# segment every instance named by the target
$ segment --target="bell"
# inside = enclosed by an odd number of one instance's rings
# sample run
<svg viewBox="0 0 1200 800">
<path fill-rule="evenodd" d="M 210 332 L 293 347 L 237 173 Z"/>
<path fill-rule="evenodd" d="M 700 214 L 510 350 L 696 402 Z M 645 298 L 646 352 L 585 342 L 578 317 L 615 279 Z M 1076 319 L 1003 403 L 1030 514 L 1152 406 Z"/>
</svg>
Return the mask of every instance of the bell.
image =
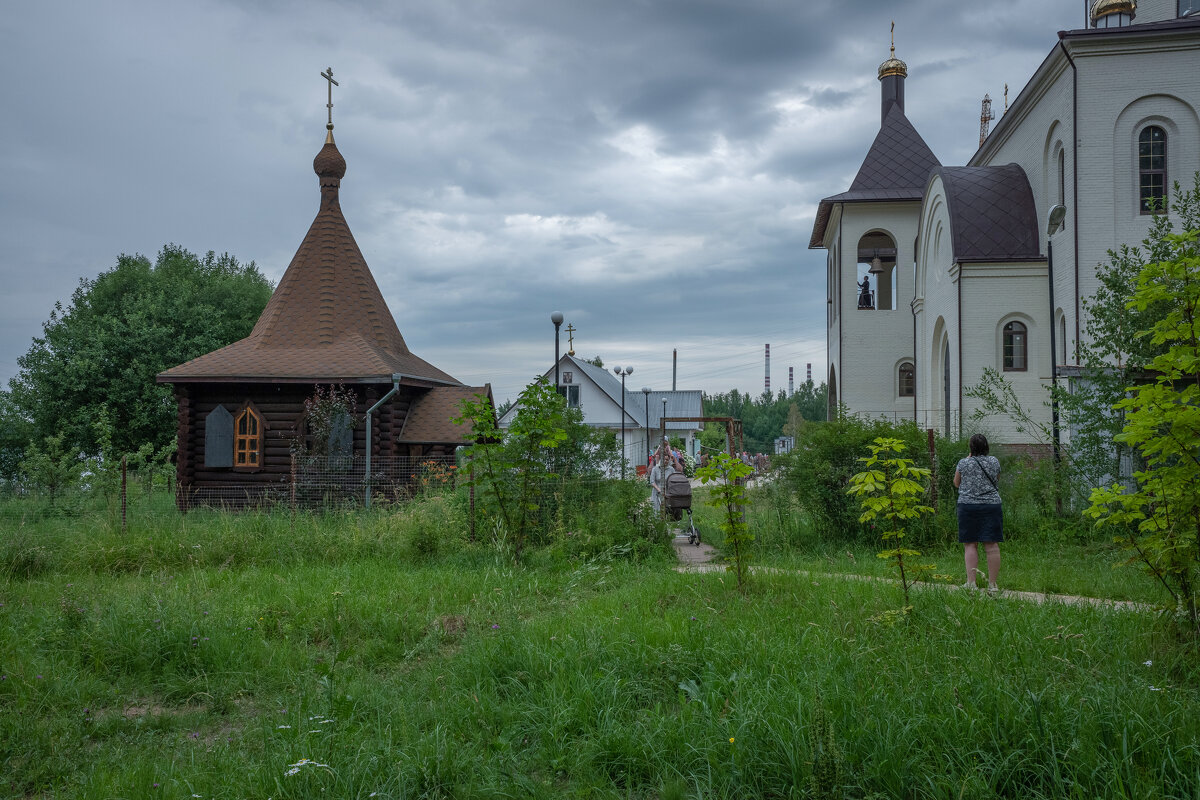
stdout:
<svg viewBox="0 0 1200 800">
<path fill-rule="evenodd" d="M 876 253 L 871 262 L 871 266 L 868 272 L 877 276 L 883 274 L 884 271 L 881 260 Z"/>
</svg>

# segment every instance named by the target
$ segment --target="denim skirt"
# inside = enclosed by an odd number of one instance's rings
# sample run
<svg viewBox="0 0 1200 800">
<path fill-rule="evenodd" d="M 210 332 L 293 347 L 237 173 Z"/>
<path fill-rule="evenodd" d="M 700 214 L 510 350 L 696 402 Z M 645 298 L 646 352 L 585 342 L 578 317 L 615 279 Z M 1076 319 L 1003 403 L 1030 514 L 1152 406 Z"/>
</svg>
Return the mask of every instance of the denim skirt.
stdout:
<svg viewBox="0 0 1200 800">
<path fill-rule="evenodd" d="M 1003 542 L 1002 509 L 1001 504 L 989 504 L 957 503 L 958 529 L 958 542 L 963 543 L 984 542 Z"/>
</svg>

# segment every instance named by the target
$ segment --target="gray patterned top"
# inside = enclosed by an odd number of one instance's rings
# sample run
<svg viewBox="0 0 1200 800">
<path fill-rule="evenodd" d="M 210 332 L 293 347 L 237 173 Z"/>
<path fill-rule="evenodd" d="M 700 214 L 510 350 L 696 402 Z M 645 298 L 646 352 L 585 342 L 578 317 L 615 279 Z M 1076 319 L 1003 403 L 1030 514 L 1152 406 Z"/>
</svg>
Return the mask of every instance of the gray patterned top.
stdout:
<svg viewBox="0 0 1200 800">
<path fill-rule="evenodd" d="M 997 458 L 991 456 L 966 457 L 959 461 L 956 468 L 961 477 L 958 502 L 973 504 L 1000 504 L 1001 500 L 999 492 L 992 482 L 998 483 L 1000 471 L 1000 464 Z M 982 471 L 986 468 L 986 476 Z"/>
</svg>

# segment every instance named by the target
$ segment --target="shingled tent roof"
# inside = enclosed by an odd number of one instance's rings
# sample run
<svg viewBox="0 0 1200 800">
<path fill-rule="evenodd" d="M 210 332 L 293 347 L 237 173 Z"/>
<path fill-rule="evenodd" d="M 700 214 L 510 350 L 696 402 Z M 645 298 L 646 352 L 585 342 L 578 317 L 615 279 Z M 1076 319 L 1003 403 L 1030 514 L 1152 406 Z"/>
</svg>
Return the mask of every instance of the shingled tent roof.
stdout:
<svg viewBox="0 0 1200 800">
<path fill-rule="evenodd" d="M 393 374 L 440 384 L 462 385 L 457 380 L 410 352 L 387 306 L 342 213 L 337 192 L 347 167 L 330 134 L 314 161 L 321 192 L 321 206 L 314 221 L 249 337 L 158 374 L 159 383 L 198 382 L 390 382 Z"/>
<path fill-rule="evenodd" d="M 953 257 L 956 262 L 1007 261 L 1039 261 L 1045 258 L 1040 252 L 1039 224 L 1032 191 L 1026 173 L 1017 163 L 1000 166 L 970 167 L 945 167 L 935 170 L 943 184 L 952 231 Z"/>
<path fill-rule="evenodd" d="M 891 201 L 921 200 L 930 171 L 940 166 L 939 162 L 897 103 L 891 106 L 849 190 L 820 201 L 809 248 L 823 248 L 826 229 L 834 204 L 848 202 Z"/>
<path fill-rule="evenodd" d="M 473 439 L 473 425 L 469 420 L 457 425 L 452 420 L 462 414 L 461 404 L 462 400 L 473 400 L 480 394 L 486 395 L 494 410 L 495 406 L 490 383 L 482 387 L 452 386 L 434 387 L 414 399 L 397 440 L 402 443 L 436 443 L 459 442 L 470 444 Z"/>
</svg>

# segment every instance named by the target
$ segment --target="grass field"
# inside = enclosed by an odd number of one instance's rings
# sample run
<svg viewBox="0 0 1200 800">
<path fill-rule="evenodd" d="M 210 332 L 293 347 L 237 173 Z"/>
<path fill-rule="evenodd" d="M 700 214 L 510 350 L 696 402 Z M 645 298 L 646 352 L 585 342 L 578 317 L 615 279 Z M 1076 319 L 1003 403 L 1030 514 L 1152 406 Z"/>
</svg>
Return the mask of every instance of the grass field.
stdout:
<svg viewBox="0 0 1200 800">
<path fill-rule="evenodd" d="M 181 527 L 142 526 L 125 533 L 78 519 L 28 523 L 6 532 L 6 578 L 0 586 L 0 791 L 11 797 L 105 798 L 632 797 L 1194 798 L 1200 796 L 1197 648 L 1168 621 L 1151 614 L 1023 603 L 947 590 L 918 592 L 912 614 L 893 625 L 878 618 L 902 602 L 894 586 L 784 573 L 755 574 L 744 597 L 726 575 L 678 575 L 659 543 L 645 552 L 621 545 L 587 558 L 567 558 L 543 549 L 515 568 L 492 546 L 467 544 L 458 528 L 421 532 L 444 540 L 436 555 L 413 545 L 415 515 L 190 515 Z M 1113 568 L 1085 548 L 1040 552 L 1030 544 L 1005 550 L 1013 582 L 1040 580 L 1019 563 L 1069 561 L 1082 578 Z M 795 564 L 833 572 L 875 561 L 865 554 L 795 557 Z"/>
</svg>

